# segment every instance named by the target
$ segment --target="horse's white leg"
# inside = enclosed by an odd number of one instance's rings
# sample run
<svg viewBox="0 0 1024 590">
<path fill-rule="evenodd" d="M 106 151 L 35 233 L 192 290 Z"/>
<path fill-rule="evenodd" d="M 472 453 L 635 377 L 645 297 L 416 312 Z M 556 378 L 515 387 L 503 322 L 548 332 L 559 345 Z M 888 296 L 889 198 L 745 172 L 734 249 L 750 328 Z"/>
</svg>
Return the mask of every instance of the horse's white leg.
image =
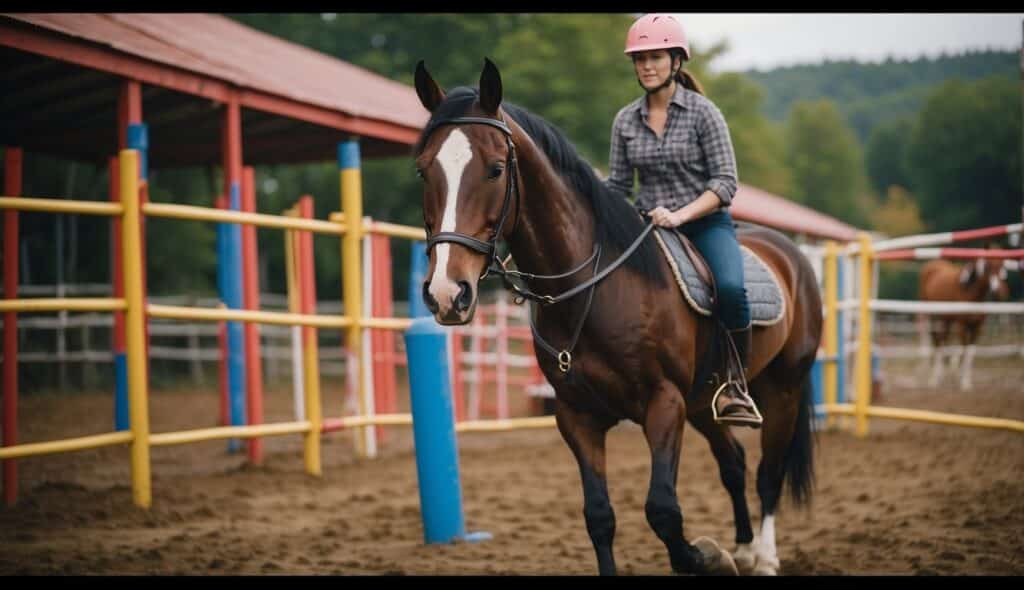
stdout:
<svg viewBox="0 0 1024 590">
<path fill-rule="evenodd" d="M 760 533 L 755 538 L 755 547 L 756 563 L 753 571 L 754 575 L 765 575 L 772 576 L 777 575 L 780 566 L 780 562 L 777 555 L 774 520 L 775 518 L 773 514 L 767 514 L 762 520 Z"/>
<path fill-rule="evenodd" d="M 966 346 L 963 354 L 964 358 L 961 364 L 961 378 L 960 387 L 962 391 L 970 390 L 972 386 L 971 379 L 971 375 L 973 362 L 976 351 L 976 345 L 972 344 Z"/>
<path fill-rule="evenodd" d="M 942 374 L 943 352 L 943 347 L 939 346 L 935 346 L 933 353 L 933 362 L 932 373 L 929 382 L 929 387 L 936 387 L 938 384 Z"/>
<path fill-rule="evenodd" d="M 954 372 L 958 371 L 962 367 L 964 356 L 966 353 L 966 347 L 961 345 L 956 352 L 949 353 L 949 369 Z"/>
</svg>

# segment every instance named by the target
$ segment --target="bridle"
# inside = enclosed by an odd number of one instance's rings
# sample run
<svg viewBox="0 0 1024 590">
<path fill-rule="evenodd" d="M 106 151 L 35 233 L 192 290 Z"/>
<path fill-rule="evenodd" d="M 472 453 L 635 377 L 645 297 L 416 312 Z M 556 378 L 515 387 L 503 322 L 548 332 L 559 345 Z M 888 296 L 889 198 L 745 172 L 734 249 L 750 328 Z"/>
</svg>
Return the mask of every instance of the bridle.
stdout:
<svg viewBox="0 0 1024 590">
<path fill-rule="evenodd" d="M 479 279 L 485 278 L 491 271 L 504 271 L 504 266 L 498 258 L 497 243 L 501 236 L 502 229 L 510 212 L 512 200 L 514 195 L 516 208 L 516 217 L 511 234 L 518 227 L 520 206 L 520 202 L 517 178 L 517 163 L 515 147 L 511 137 L 511 131 L 504 121 L 481 117 L 459 117 L 437 123 L 435 129 L 442 125 L 481 124 L 495 127 L 504 134 L 508 150 L 508 161 L 505 197 L 498 222 L 487 242 L 459 232 L 439 232 L 433 235 L 428 235 L 426 250 L 427 256 L 435 245 L 448 242 L 457 243 L 485 255 L 488 261 Z"/>
<path fill-rule="evenodd" d="M 575 330 L 569 348 L 559 351 L 547 344 L 537 332 L 532 314 L 530 314 L 530 324 L 535 339 L 541 347 L 558 358 L 560 370 L 567 373 L 571 367 L 571 352 L 575 345 L 590 309 L 596 284 L 621 265 L 639 246 L 654 227 L 650 221 L 632 244 L 611 264 L 598 273 L 597 269 L 600 262 L 601 245 L 595 242 L 594 250 L 589 258 L 568 272 L 552 275 L 538 275 L 508 269 L 497 253 L 497 243 L 502 235 L 502 230 L 510 213 L 513 197 L 515 201 L 516 216 L 510 234 L 515 232 L 520 220 L 521 204 L 518 182 L 516 152 L 510 129 L 504 120 L 481 117 L 457 117 L 435 123 L 433 131 L 443 125 L 480 124 L 493 127 L 501 131 L 505 137 L 508 149 L 506 191 L 498 223 L 487 241 L 483 241 L 469 235 L 458 232 L 440 232 L 431 235 L 427 229 L 427 244 L 425 252 L 428 257 L 432 248 L 441 243 L 457 243 L 486 256 L 488 261 L 480 277 L 485 279 L 491 272 L 501 277 L 505 287 L 515 293 L 514 303 L 520 304 L 526 299 L 547 305 L 555 304 L 570 298 L 585 290 L 589 290 L 584 311 Z M 542 295 L 514 282 L 511 278 L 548 280 L 570 277 L 594 263 L 594 276 L 558 295 Z"/>
</svg>

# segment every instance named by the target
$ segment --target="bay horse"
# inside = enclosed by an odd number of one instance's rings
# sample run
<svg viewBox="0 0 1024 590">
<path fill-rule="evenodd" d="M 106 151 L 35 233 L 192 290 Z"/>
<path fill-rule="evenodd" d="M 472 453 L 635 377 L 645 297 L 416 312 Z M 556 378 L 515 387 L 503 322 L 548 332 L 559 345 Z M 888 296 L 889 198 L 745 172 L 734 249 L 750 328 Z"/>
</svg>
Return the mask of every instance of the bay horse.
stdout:
<svg viewBox="0 0 1024 590">
<path fill-rule="evenodd" d="M 995 299 L 1009 300 L 1008 274 L 1002 259 L 978 258 L 962 265 L 939 259 L 929 261 L 922 266 L 919 277 L 919 299 L 925 301 L 953 301 L 976 302 Z M 962 350 L 958 363 L 954 366 L 954 356 L 949 354 L 951 369 L 960 368 L 960 389 L 965 392 L 972 388 L 972 369 L 976 346 L 986 315 L 980 314 L 961 313 L 953 314 L 932 315 L 930 322 L 930 332 L 933 348 L 933 369 L 928 383 L 932 388 L 938 385 L 943 373 L 943 349 L 954 325 L 958 328 Z"/>
<path fill-rule="evenodd" d="M 494 272 L 521 297 L 536 303 L 531 319 L 538 365 L 556 392 L 555 413 L 558 430 L 578 463 L 583 493 L 583 515 L 602 576 L 617 573 L 612 547 L 616 524 L 606 482 L 606 432 L 624 419 L 640 424 L 651 453 L 651 473 L 645 511 L 648 523 L 667 550 L 673 572 L 703 574 L 778 573 L 774 517 L 786 478 L 797 505 L 809 501 L 813 480 L 810 372 L 821 337 L 822 305 L 813 269 L 790 239 L 766 227 L 744 230 L 740 240 L 770 266 L 783 288 L 787 315 L 776 325 L 754 329 L 748 385 L 764 416 L 760 439 L 763 452 L 756 476 L 762 511 L 760 534 L 755 542 L 745 495 L 745 453 L 731 430 L 713 421 L 710 388 L 704 380 L 695 381 L 714 326 L 711 320 L 693 312 L 671 281 L 669 267 L 640 215 L 622 194 L 609 190 L 558 128 L 515 104 L 502 104 L 502 81 L 497 67 L 487 58 L 477 88 L 462 86 L 445 93 L 419 61 L 415 73 L 415 89 L 430 117 L 414 150 L 415 166 L 423 181 L 423 210 L 429 261 L 423 288 L 424 301 L 439 325 L 462 325 L 471 321 L 477 305 L 480 279 Z M 736 533 L 735 557 L 706 536 L 688 543 L 676 489 L 683 430 L 687 420 L 705 436 L 719 464 L 719 475 L 732 501 Z M 518 271 L 508 270 L 495 248 L 504 239 Z"/>
</svg>

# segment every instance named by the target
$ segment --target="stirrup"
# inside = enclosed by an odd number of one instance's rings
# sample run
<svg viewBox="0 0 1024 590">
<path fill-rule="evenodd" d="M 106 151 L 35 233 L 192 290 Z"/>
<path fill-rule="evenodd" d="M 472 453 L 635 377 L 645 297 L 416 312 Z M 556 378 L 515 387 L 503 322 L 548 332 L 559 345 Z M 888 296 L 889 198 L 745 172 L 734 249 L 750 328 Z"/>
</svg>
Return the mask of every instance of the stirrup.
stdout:
<svg viewBox="0 0 1024 590">
<path fill-rule="evenodd" d="M 736 381 L 730 379 L 722 383 L 717 389 L 711 400 L 711 407 L 715 423 L 722 424 L 722 423 L 739 425 L 744 426 L 750 426 L 757 428 L 761 426 L 763 422 L 763 418 L 759 411 L 756 402 L 750 397 L 748 393 L 744 393 L 745 397 L 751 402 L 750 406 L 753 410 L 754 418 L 742 416 L 729 416 L 719 417 L 717 409 L 717 400 L 719 396 L 727 387 Z"/>
</svg>

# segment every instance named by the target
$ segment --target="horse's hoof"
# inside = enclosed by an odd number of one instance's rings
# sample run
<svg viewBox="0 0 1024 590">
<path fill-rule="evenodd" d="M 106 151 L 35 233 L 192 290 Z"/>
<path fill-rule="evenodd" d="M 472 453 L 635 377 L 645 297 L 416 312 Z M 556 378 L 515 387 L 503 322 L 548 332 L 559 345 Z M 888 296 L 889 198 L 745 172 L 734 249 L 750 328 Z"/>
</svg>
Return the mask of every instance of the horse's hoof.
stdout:
<svg viewBox="0 0 1024 590">
<path fill-rule="evenodd" d="M 780 565 L 777 559 L 765 558 L 762 557 L 757 560 L 757 564 L 753 571 L 753 575 L 758 576 L 777 576 Z"/>
<path fill-rule="evenodd" d="M 722 549 L 713 539 L 706 537 L 699 537 L 693 544 L 701 553 L 704 558 L 706 568 L 705 575 L 726 576 L 738 576 L 739 574 L 736 564 L 729 552 Z"/>
<path fill-rule="evenodd" d="M 756 557 L 749 545 L 738 546 L 731 554 L 737 567 L 739 574 L 744 576 L 748 576 L 752 574 L 756 563 Z"/>
</svg>

